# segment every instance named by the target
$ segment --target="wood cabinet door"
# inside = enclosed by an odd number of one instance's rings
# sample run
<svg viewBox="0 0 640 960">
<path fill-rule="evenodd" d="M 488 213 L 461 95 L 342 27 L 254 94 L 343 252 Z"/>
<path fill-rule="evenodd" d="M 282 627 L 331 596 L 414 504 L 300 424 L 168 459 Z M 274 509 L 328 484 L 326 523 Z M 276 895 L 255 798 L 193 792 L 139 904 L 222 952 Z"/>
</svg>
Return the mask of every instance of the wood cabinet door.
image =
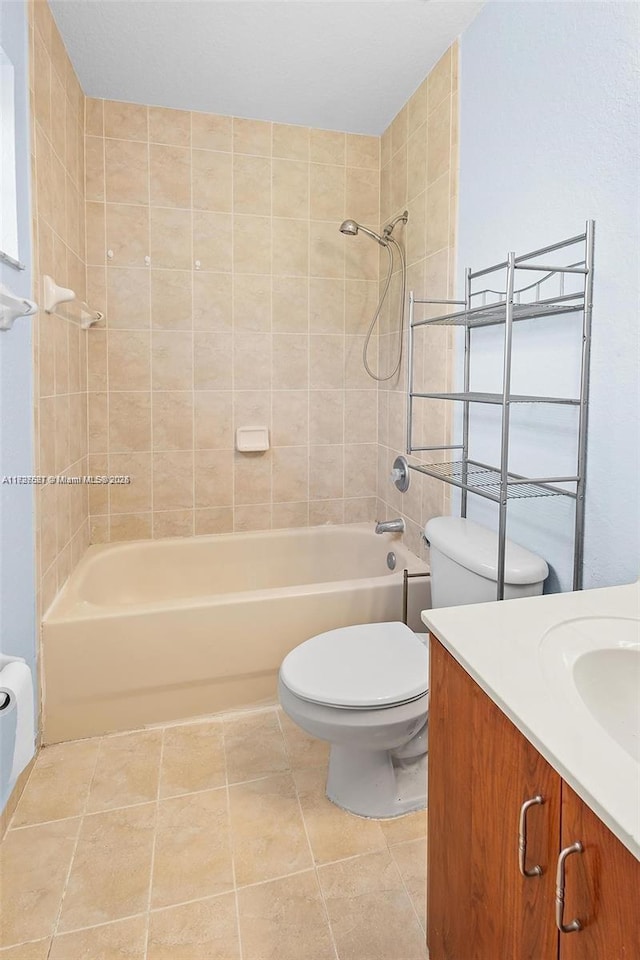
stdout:
<svg viewBox="0 0 640 960">
<path fill-rule="evenodd" d="M 428 943 L 432 960 L 496 960 L 501 957 L 522 960 L 557 960 L 557 936 L 553 912 L 555 888 L 554 870 L 559 840 L 560 778 L 501 711 L 436 640 L 432 639 L 429 722 L 428 892 Z M 518 829 L 521 804 L 540 793 L 545 803 L 530 808 L 527 818 L 528 836 L 526 866 L 541 865 L 542 876 L 522 877 L 518 864 Z"/>
<path fill-rule="evenodd" d="M 567 784 L 562 784 L 562 848 L 567 847 L 579 840 L 585 849 L 568 857 L 566 863 L 564 923 L 578 918 L 583 928 L 579 931 L 560 935 L 560 960 L 638 960 L 640 956 L 640 863 L 635 858 Z"/>
</svg>

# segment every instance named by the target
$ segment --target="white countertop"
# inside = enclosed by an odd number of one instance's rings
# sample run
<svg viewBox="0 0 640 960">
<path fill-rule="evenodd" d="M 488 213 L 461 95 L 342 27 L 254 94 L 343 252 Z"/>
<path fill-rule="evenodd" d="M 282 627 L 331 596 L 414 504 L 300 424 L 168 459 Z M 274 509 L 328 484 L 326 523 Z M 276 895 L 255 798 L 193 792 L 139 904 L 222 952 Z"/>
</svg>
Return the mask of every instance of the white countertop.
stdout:
<svg viewBox="0 0 640 960">
<path fill-rule="evenodd" d="M 640 765 L 609 736 L 596 720 L 585 721 L 585 715 L 559 693 L 547 676 L 540 652 L 542 638 L 554 626 L 574 618 L 597 617 L 638 618 L 640 611 L 640 586 L 640 582 L 631 585 L 521 599 L 436 609 L 423 611 L 422 618 L 427 627 L 563 778 L 633 854 L 640 861 Z"/>
</svg>

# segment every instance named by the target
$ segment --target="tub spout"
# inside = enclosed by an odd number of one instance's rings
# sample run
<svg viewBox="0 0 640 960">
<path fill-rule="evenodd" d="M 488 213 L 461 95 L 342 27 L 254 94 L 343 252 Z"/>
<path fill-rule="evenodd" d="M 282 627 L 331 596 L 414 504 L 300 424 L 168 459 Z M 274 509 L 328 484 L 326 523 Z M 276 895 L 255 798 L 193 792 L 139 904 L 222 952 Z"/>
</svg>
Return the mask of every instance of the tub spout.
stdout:
<svg viewBox="0 0 640 960">
<path fill-rule="evenodd" d="M 376 521 L 375 534 L 381 534 L 389 532 L 394 533 L 404 533 L 405 529 L 405 524 L 404 519 L 400 518 L 384 521 Z"/>
</svg>

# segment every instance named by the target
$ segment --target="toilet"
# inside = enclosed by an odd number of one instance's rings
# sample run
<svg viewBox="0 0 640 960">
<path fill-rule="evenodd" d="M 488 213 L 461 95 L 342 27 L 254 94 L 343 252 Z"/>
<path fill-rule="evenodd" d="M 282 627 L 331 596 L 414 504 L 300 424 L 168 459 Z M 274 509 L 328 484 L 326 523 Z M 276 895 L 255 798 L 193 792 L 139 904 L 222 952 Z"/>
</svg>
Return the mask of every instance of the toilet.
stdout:
<svg viewBox="0 0 640 960">
<path fill-rule="evenodd" d="M 285 657 L 280 668 L 278 688 L 280 702 L 285 713 L 306 732 L 331 744 L 326 794 L 337 805 L 357 815 L 372 818 L 391 818 L 426 807 L 426 763 L 428 743 L 428 636 L 416 634 L 402 622 L 382 622 L 338 628 L 313 637 L 300 644 Z M 442 517 L 431 519 L 424 530 L 431 547 L 431 590 L 433 607 L 490 601 L 496 599 L 498 541 L 496 533 L 466 518 Z M 540 595 L 549 570 L 544 559 L 507 540 L 505 570 L 505 599 Z"/>
</svg>

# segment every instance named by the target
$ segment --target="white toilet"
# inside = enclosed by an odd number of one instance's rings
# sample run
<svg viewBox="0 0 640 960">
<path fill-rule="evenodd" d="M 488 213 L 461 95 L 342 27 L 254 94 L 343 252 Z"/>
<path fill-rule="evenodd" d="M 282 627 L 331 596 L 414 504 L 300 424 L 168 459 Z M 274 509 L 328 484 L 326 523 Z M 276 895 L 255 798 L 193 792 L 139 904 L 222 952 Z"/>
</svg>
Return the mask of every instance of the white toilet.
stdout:
<svg viewBox="0 0 640 960">
<path fill-rule="evenodd" d="M 284 711 L 306 732 L 331 744 L 326 793 L 329 799 L 350 812 L 370 818 L 389 818 L 426 807 L 427 710 L 428 706 L 428 650 L 425 636 L 419 636 L 402 623 L 387 622 L 352 626 L 329 631 L 303 642 L 285 657 L 279 673 L 279 698 Z M 431 546 L 432 607 L 495 600 L 497 578 L 497 534 L 467 519 L 441 516 L 428 522 L 425 532 Z M 505 599 L 539 595 L 549 571 L 545 561 L 523 548 L 507 540 L 505 572 Z"/>
</svg>

